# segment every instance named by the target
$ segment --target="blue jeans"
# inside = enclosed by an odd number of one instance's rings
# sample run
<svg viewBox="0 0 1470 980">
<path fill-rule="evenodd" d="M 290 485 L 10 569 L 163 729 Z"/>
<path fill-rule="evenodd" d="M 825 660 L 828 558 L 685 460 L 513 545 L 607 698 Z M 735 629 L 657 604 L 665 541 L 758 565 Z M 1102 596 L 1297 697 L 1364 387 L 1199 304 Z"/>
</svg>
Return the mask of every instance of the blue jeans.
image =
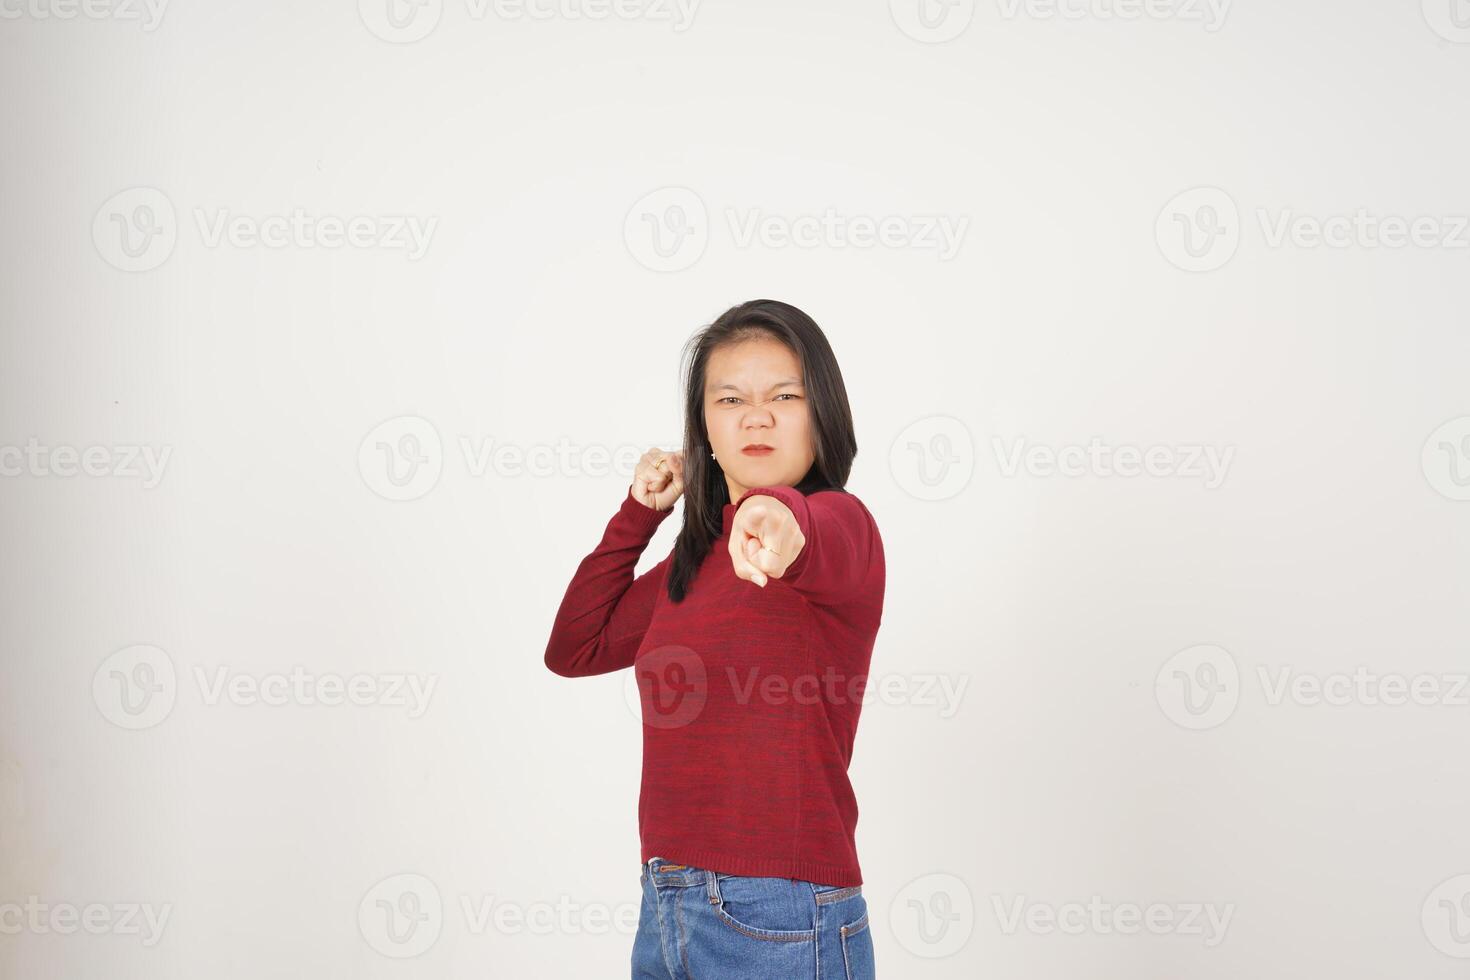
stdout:
<svg viewBox="0 0 1470 980">
<path fill-rule="evenodd" d="M 739 876 L 683 865 L 655 856 L 641 869 L 642 905 L 632 956 L 632 980 L 875 980 L 875 960 L 867 907 L 860 886 L 829 886 L 790 878 Z"/>
</svg>

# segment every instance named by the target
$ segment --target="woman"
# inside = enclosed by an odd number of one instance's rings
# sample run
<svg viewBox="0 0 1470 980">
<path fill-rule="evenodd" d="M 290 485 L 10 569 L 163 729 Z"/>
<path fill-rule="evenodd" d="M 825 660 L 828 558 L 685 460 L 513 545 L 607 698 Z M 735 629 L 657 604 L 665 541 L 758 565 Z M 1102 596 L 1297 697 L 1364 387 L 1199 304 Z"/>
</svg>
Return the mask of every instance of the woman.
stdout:
<svg viewBox="0 0 1470 980">
<path fill-rule="evenodd" d="M 874 976 L 874 953 L 854 836 L 858 809 L 847 773 L 884 592 L 884 554 L 878 530 L 865 506 L 844 488 L 857 447 L 840 368 L 820 327 L 800 309 L 771 299 L 738 304 L 693 337 L 686 349 L 684 446 L 681 453 L 650 449 L 638 462 L 631 486 L 595 549 L 581 562 L 559 608 L 545 655 L 546 667 L 563 676 L 587 676 L 634 666 L 642 703 L 644 750 L 639 810 L 643 904 L 631 962 L 636 980 L 790 980 L 867 980 Z M 644 549 L 681 494 L 685 499 L 683 525 L 670 554 L 635 580 L 633 571 Z"/>
</svg>

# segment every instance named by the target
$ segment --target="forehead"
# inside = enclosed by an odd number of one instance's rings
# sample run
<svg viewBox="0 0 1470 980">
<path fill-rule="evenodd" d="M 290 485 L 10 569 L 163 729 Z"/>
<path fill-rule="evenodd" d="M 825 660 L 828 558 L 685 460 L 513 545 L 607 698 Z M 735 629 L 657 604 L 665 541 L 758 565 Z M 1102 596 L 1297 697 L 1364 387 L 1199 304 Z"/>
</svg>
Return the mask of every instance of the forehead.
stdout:
<svg viewBox="0 0 1470 980">
<path fill-rule="evenodd" d="M 707 390 L 731 387 L 773 388 L 780 386 L 800 386 L 801 372 L 799 360 L 793 351 L 783 343 L 772 338 L 763 337 L 723 346 L 711 352 L 707 366 Z"/>
</svg>

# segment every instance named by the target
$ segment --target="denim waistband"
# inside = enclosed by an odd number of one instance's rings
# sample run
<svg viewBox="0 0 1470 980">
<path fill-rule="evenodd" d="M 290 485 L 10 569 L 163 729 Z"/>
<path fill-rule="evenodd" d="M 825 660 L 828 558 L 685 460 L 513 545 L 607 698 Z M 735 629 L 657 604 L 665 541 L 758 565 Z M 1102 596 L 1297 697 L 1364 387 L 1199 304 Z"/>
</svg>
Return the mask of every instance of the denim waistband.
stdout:
<svg viewBox="0 0 1470 980">
<path fill-rule="evenodd" d="M 643 864 L 642 871 L 660 886 L 675 887 L 706 885 L 711 877 L 726 877 L 714 873 L 707 869 L 690 865 L 681 864 L 672 860 L 656 856 Z"/>
<path fill-rule="evenodd" d="M 728 873 L 715 872 L 709 869 L 681 863 L 655 855 L 642 865 L 641 876 L 647 876 L 657 888 L 674 887 L 704 887 L 713 899 L 718 899 L 718 882 L 724 879 L 738 876 Z M 861 886 L 839 886 L 809 883 L 815 893 L 824 896 L 817 901 L 824 902 L 838 893 L 846 894 L 861 894 Z"/>
</svg>

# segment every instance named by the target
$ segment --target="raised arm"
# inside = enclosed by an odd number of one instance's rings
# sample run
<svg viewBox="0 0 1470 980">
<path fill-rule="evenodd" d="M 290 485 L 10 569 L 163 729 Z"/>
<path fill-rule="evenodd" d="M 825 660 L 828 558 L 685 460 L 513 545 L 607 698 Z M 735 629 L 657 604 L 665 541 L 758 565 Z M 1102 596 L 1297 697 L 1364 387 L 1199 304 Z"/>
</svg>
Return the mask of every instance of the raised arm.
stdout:
<svg viewBox="0 0 1470 980">
<path fill-rule="evenodd" d="M 635 565 L 660 524 L 673 510 L 656 510 L 625 494 L 621 506 L 608 523 L 600 543 L 578 566 L 558 610 L 544 656 L 545 666 L 558 675 L 569 677 L 596 675 L 630 666 L 650 622 L 658 592 L 663 588 L 672 553 L 635 580 Z"/>
<path fill-rule="evenodd" d="M 793 515 L 804 539 L 801 551 L 781 575 L 780 579 L 818 604 L 836 604 L 852 598 L 873 581 L 881 582 L 885 571 L 881 539 L 873 518 L 856 497 L 845 491 L 827 490 L 804 495 L 793 487 L 753 487 L 740 496 L 736 506 L 743 506 L 752 496 L 769 495 L 784 504 Z"/>
</svg>

